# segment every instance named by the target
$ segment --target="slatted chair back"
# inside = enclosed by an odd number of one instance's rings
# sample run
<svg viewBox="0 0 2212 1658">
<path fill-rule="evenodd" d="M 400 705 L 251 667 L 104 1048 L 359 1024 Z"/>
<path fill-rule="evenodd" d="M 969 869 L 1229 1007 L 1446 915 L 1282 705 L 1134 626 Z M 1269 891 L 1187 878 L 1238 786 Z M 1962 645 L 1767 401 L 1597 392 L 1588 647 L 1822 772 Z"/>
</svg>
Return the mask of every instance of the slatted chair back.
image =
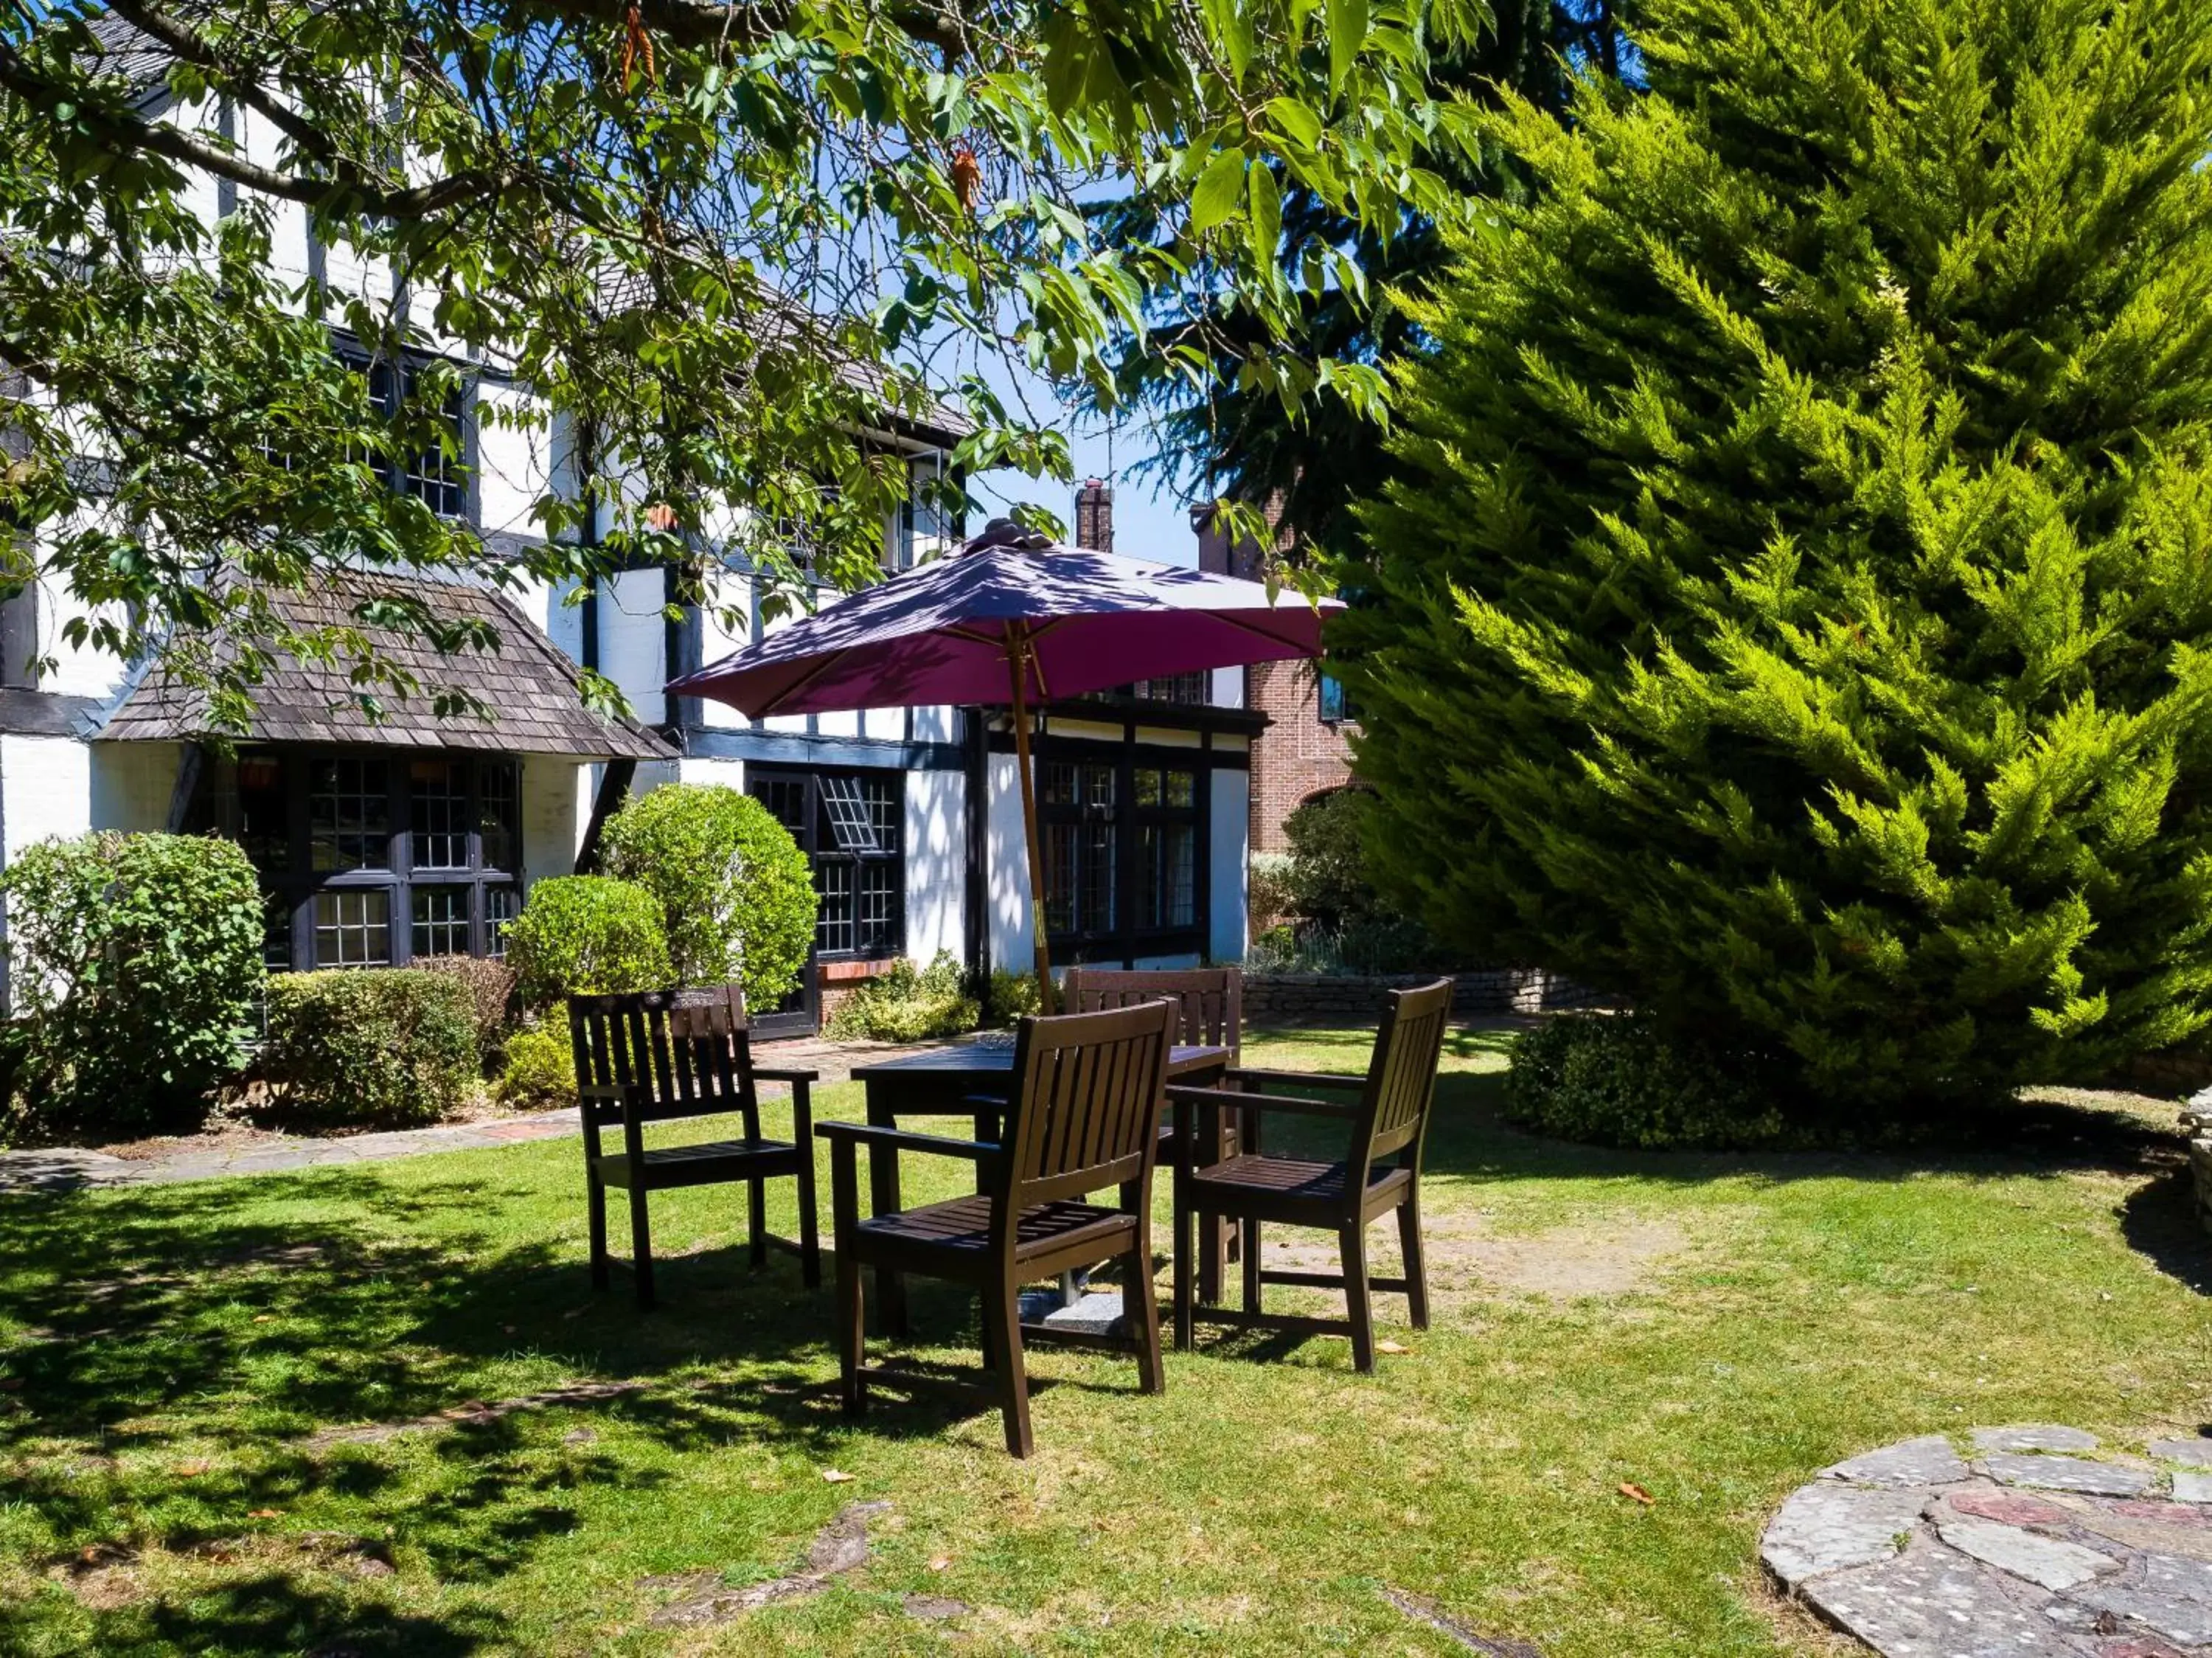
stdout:
<svg viewBox="0 0 2212 1658">
<path fill-rule="evenodd" d="M 733 985 L 702 990 L 573 997 L 568 1000 L 572 1045 L 579 1082 L 620 1091 L 642 1088 L 639 1120 L 655 1121 L 734 1112 L 743 1115 L 747 1138 L 761 1138 L 758 1105 L 741 991 Z M 619 1097 L 596 1096 L 586 1088 L 582 1106 L 594 1123 L 620 1122 L 624 1115 Z"/>
<path fill-rule="evenodd" d="M 1453 981 L 1444 978 L 1425 986 L 1391 992 L 1390 1004 L 1373 1049 L 1356 1148 L 1362 1139 L 1370 1162 L 1413 1145 L 1417 1155 L 1431 1110 L 1454 991 Z"/>
<path fill-rule="evenodd" d="M 1090 1012 L 1128 1006 L 1162 997 L 1176 1001 L 1180 1009 L 1179 1041 L 1188 1045 L 1241 1049 L 1242 969 L 1233 966 L 1182 970 L 1119 970 L 1081 966 L 1068 968 L 1062 981 L 1062 1003 L 1067 1012 Z"/>
<path fill-rule="evenodd" d="M 1164 1102 L 1167 1065 L 1179 1013 L 1176 1004 L 1162 998 L 1133 1007 L 1021 1020 L 1017 1041 L 1005 1168 L 1007 1199 L 998 1212 L 1009 1219 L 1030 1205 L 1071 1198 L 1148 1176 L 1156 1154 L 1159 1112 Z"/>
</svg>

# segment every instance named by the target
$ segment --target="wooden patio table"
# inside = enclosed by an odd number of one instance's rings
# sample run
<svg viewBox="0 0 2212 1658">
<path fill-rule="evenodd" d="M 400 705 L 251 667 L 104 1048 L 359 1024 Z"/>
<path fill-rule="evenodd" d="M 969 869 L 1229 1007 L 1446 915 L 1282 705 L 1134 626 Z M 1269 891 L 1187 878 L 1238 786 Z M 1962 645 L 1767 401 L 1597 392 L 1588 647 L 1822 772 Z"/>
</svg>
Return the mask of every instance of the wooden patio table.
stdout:
<svg viewBox="0 0 2212 1658">
<path fill-rule="evenodd" d="M 850 1076 L 864 1084 L 866 1122 L 872 1126 L 897 1127 L 900 1116 L 960 1116 L 970 1119 L 976 1140 L 995 1140 L 999 1106 L 975 1104 L 978 1095 L 1002 1095 L 1012 1072 L 1014 1045 L 1010 1034 L 1006 1039 L 975 1039 L 852 1069 Z M 1170 1051 L 1167 1070 L 1171 1083 L 1201 1087 L 1218 1081 L 1236 1059 L 1234 1051 L 1225 1046 L 1177 1045 Z M 869 1157 L 871 1213 L 880 1216 L 897 1212 L 902 1206 L 896 1150 L 872 1147 Z M 878 1271 L 877 1291 L 885 1330 L 903 1337 L 908 1328 L 902 1276 L 888 1270 Z M 1218 1161 L 1222 1127 L 1218 1113 L 1205 1113 L 1200 1120 L 1200 1161 Z M 1226 1230 L 1217 1226 L 1201 1242 L 1201 1258 L 1218 1271 Z M 984 1171 L 978 1166 L 978 1191 L 984 1189 Z"/>
</svg>

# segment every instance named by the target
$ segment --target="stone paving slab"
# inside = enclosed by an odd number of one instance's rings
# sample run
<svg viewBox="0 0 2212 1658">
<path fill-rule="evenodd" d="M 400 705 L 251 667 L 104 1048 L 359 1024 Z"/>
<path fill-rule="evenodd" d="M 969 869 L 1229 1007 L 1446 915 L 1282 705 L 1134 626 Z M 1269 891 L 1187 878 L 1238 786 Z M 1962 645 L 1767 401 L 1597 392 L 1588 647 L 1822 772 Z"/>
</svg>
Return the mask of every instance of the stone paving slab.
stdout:
<svg viewBox="0 0 2212 1658">
<path fill-rule="evenodd" d="M 1884 1658 L 2212 1658 L 2212 1469 L 2175 1472 L 2169 1498 L 2164 1475 L 2104 1451 L 2084 1456 L 2097 1442 L 2075 1430 L 2037 1424 L 1973 1431 L 1968 1437 L 1981 1453 L 1963 1479 L 1940 1478 L 1964 1467 L 1948 1438 L 1936 1435 L 1845 1460 L 1786 1499 L 1762 1537 L 1761 1558 L 1788 1590 Z M 2169 1448 L 2197 1442 L 2154 1442 L 2149 1448 L 2177 1461 Z M 1885 1518 L 1903 1515 L 1895 1531 L 1881 1534 Z"/>
<path fill-rule="evenodd" d="M 2160 1460 L 2182 1463 L 2198 1469 L 2212 1469 L 2212 1439 L 2200 1438 L 2184 1440 L 2169 1439 L 2153 1442 L 2147 1448 L 2149 1455 Z"/>
</svg>

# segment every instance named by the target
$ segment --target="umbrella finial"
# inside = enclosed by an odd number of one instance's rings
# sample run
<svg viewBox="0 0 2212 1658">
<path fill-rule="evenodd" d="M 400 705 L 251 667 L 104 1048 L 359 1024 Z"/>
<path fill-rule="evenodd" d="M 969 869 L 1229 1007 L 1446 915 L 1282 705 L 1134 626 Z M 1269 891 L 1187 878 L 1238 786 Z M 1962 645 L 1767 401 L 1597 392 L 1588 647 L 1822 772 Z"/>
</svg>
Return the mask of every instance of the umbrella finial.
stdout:
<svg viewBox="0 0 2212 1658">
<path fill-rule="evenodd" d="M 964 555 L 1002 548 L 1027 552 L 1048 551 L 1054 545 L 1049 537 L 1020 524 L 1010 518 L 1003 516 L 991 519 L 981 533 L 968 541 L 961 550 Z"/>
</svg>

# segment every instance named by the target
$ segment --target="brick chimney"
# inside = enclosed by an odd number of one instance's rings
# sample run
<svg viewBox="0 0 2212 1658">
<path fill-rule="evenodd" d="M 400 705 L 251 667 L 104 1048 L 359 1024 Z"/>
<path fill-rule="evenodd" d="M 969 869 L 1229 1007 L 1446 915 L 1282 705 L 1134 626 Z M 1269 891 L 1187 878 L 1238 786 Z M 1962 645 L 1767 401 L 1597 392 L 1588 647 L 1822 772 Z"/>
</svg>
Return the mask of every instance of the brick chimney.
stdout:
<svg viewBox="0 0 2212 1658">
<path fill-rule="evenodd" d="M 1076 495 L 1074 539 L 1078 547 L 1103 552 L 1113 552 L 1113 492 L 1111 485 L 1097 479 L 1091 479 L 1081 485 Z"/>
</svg>

